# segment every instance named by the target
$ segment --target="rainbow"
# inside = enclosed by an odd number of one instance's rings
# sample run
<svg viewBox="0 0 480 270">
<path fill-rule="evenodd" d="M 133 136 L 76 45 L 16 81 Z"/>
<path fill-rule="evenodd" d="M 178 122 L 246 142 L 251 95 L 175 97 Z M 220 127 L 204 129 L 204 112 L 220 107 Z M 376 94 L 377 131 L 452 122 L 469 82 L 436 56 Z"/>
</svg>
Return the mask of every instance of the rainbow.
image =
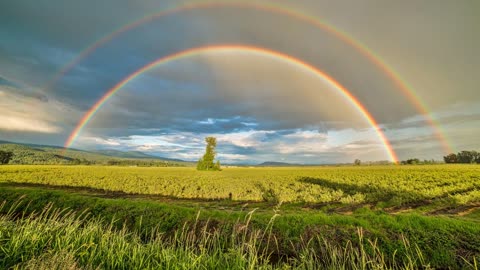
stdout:
<svg viewBox="0 0 480 270">
<path fill-rule="evenodd" d="M 322 30 L 334 36 L 355 49 L 376 65 L 379 69 L 391 79 L 399 89 L 414 106 L 418 112 L 424 116 L 426 121 L 431 128 L 435 136 L 441 145 L 445 153 L 449 153 L 454 152 L 439 123 L 431 116 L 429 108 L 419 95 L 415 92 L 413 87 L 404 79 L 384 60 L 378 55 L 374 53 L 371 49 L 346 33 L 331 25 L 314 17 L 294 10 L 290 7 L 286 7 L 282 6 L 277 3 L 273 4 L 245 2 L 227 2 L 210 1 L 199 3 L 191 3 L 179 6 L 153 14 L 148 15 L 138 20 L 128 24 L 112 32 L 94 43 L 81 52 L 78 56 L 64 66 L 45 87 L 48 89 L 52 87 L 69 71 L 85 58 L 92 54 L 96 49 L 110 41 L 119 35 L 156 19 L 166 16 L 190 10 L 214 8 L 219 7 L 249 8 L 281 15 L 287 16 L 309 24 Z"/>
<path fill-rule="evenodd" d="M 360 102 L 356 97 L 352 95 L 349 91 L 334 79 L 327 74 L 315 67 L 294 57 L 275 51 L 263 48 L 244 45 L 218 45 L 212 46 L 198 47 L 174 53 L 160 58 L 144 66 L 126 77 L 105 93 L 84 115 L 70 135 L 64 145 L 65 149 L 69 148 L 80 134 L 82 130 L 88 123 L 105 102 L 124 86 L 141 74 L 157 66 L 176 60 L 189 57 L 203 53 L 212 52 L 237 52 L 241 51 L 282 60 L 287 63 L 294 64 L 300 67 L 325 81 L 338 90 L 341 95 L 348 100 L 350 104 L 354 106 L 362 115 L 365 119 L 374 129 L 380 140 L 384 146 L 387 154 L 391 161 L 397 162 L 398 159 L 392 147 L 376 121 L 364 106 Z"/>
</svg>

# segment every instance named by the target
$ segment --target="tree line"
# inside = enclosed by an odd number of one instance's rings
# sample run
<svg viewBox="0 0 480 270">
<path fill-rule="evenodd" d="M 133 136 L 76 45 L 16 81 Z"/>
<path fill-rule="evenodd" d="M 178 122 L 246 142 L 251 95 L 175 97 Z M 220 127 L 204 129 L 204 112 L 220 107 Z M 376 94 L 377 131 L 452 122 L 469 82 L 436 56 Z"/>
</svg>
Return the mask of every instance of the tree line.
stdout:
<svg viewBox="0 0 480 270">
<path fill-rule="evenodd" d="M 417 158 L 413 158 L 409 159 L 400 161 L 400 164 L 403 165 L 430 165 L 437 164 L 441 163 L 441 161 L 437 161 L 433 159 L 429 160 L 426 159 L 422 160 L 421 160 Z"/>
<path fill-rule="evenodd" d="M 166 161 L 145 160 L 108 160 L 106 164 L 106 165 L 115 166 L 129 166 L 148 167 L 182 167 L 186 166 L 184 164 Z"/>
<path fill-rule="evenodd" d="M 470 164 L 475 163 L 480 164 L 480 152 L 474 151 L 462 151 L 456 154 L 452 153 L 448 155 L 443 157 L 446 164 L 447 163 L 457 163 Z"/>
</svg>

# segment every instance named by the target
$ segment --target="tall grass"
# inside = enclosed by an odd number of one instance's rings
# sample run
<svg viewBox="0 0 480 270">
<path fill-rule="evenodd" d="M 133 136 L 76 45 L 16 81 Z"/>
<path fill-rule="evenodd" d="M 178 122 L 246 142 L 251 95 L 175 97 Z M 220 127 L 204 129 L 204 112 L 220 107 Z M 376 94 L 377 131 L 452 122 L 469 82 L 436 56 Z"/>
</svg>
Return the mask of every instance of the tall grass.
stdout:
<svg viewBox="0 0 480 270">
<path fill-rule="evenodd" d="M 362 229 L 358 228 L 356 240 L 340 245 L 315 236 L 300 242 L 295 254 L 283 255 L 272 230 L 276 215 L 261 229 L 254 229 L 250 223 L 254 210 L 230 227 L 217 224 L 213 221 L 202 221 L 199 217 L 193 222 L 187 223 L 170 234 L 164 234 L 153 228 L 147 234 L 129 230 L 125 227 L 120 229 L 116 228 L 113 223 L 89 217 L 87 212 L 78 214 L 71 211 L 53 208 L 50 203 L 40 212 L 29 214 L 20 214 L 12 208 L 0 217 L 0 269 L 7 269 L 279 269 L 429 269 L 428 265 L 419 249 L 404 239 L 405 251 L 400 261 L 395 254 L 391 259 L 386 257 L 375 240 L 366 238 Z M 476 263 L 468 265 L 473 269 L 477 269 Z"/>
</svg>

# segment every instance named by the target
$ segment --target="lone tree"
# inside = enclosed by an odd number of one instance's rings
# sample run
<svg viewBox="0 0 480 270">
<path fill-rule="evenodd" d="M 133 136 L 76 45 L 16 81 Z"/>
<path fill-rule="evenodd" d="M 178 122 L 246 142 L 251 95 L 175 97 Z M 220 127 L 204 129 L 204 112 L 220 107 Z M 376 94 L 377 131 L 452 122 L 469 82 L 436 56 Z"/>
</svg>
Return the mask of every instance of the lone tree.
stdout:
<svg viewBox="0 0 480 270">
<path fill-rule="evenodd" d="M 13 153 L 11 152 L 1 151 L 0 149 L 0 164 L 5 164 L 9 163 L 9 162 L 13 156 Z"/>
<path fill-rule="evenodd" d="M 207 144 L 205 153 L 202 158 L 198 160 L 197 166 L 197 170 L 212 170 L 217 171 L 221 170 L 220 163 L 218 160 L 215 164 L 214 161 L 216 153 L 215 149 L 217 144 L 216 143 L 216 138 L 214 137 L 206 137 L 205 140 Z"/>
</svg>

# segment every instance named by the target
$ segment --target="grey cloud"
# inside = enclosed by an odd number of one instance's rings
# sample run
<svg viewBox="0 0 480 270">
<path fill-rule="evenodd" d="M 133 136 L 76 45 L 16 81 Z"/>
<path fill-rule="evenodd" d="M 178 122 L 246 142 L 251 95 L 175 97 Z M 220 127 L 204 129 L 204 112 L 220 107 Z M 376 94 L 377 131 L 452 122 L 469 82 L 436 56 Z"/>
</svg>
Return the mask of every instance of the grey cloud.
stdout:
<svg viewBox="0 0 480 270">
<path fill-rule="evenodd" d="M 236 9 L 224 8 L 219 10 L 206 10 L 194 11 L 174 17 L 177 26 L 180 21 L 180 28 L 176 31 L 169 30 L 170 35 L 158 34 L 159 30 L 164 31 L 169 28 L 162 26 L 162 21 L 152 23 L 118 37 L 113 43 L 99 49 L 85 64 L 92 66 L 97 72 L 80 77 L 81 81 L 75 78 L 74 74 L 68 74 L 59 86 L 56 94 L 63 97 L 67 101 L 74 102 L 78 104 L 83 100 L 92 102 L 98 92 L 105 91 L 127 74 L 142 65 L 132 65 L 129 55 L 143 55 L 143 59 L 154 59 L 171 52 L 206 44 L 242 43 L 271 48 L 304 59 L 313 64 L 323 68 L 351 89 L 354 95 L 360 98 L 378 119 L 381 122 L 397 120 L 407 115 L 411 115 L 414 111 L 396 93 L 391 91 L 391 85 L 374 69 L 364 67 L 369 65 L 359 55 L 343 44 L 323 31 L 314 29 L 297 20 L 260 11 L 241 9 L 241 13 Z M 105 70 L 118 76 L 106 75 L 99 76 Z M 384 113 L 387 107 L 393 113 Z M 297 42 L 308 38 L 309 42 Z M 217 80 L 221 79 L 223 75 L 218 75 Z M 154 47 L 150 44 L 162 44 Z M 246 21 L 245 17 L 254 18 Z M 316 50 L 311 50 L 313 43 Z M 106 59 L 100 62 L 95 59 Z M 85 32 L 85 28 L 78 31 Z M 68 30 L 64 29 L 59 32 Z"/>
<path fill-rule="evenodd" d="M 108 1 L 100 3 L 89 1 L 74 2 L 56 1 L 7 1 L 0 3 L 0 76 L 20 84 L 6 86 L 16 88 L 5 91 L 20 98 L 10 98 L 8 108 L 18 108 L 27 100 L 35 103 L 45 115 L 32 108 L 27 113 L 45 118 L 63 131 L 55 134 L 35 136 L 21 132 L 1 130 L 0 139 L 38 140 L 60 144 L 84 112 L 109 89 L 135 70 L 160 57 L 196 46 L 231 43 L 248 44 L 267 48 L 294 56 L 322 69 L 348 88 L 365 106 L 382 126 L 402 157 L 417 154 L 424 156 L 439 156 L 438 144 L 416 109 L 391 79 L 371 61 L 347 44 L 329 34 L 297 19 L 257 10 L 233 8 L 194 10 L 156 20 L 123 34 L 101 47 L 67 73 L 50 89 L 43 89 L 60 69 L 90 44 L 123 25 L 151 13 L 178 5 L 179 1 Z M 85 130 L 85 134 L 125 139 L 132 135 L 157 135 L 162 132 L 190 132 L 224 134 L 240 131 L 268 130 L 277 132 L 260 135 L 259 140 L 276 141 L 280 133 L 300 129 L 315 129 L 326 136 L 332 131 L 352 128 L 361 133 L 369 127 L 355 109 L 317 78 L 310 77 L 297 67 L 259 57 L 226 55 L 218 57 L 208 54 L 174 62 L 151 71 L 125 87 L 100 110 Z M 478 85 L 480 35 L 477 28 L 480 22 L 478 1 L 455 2 L 440 0 L 395 2 L 361 1 L 302 1 L 279 1 L 330 23 L 366 46 L 395 69 L 398 73 L 424 101 L 458 147 L 474 147 L 479 145 L 474 137 L 478 134 L 478 113 L 473 105 L 465 109 L 451 108 L 452 104 L 479 104 Z M 354 155 L 362 156 L 362 152 L 377 151 L 375 145 L 358 141 Z M 346 154 L 321 154 L 328 158 L 338 160 L 346 158 Z M 227 119 L 210 124 L 202 124 L 207 118 Z M 9 109 L 4 115 L 18 116 L 18 109 Z M 231 147 L 231 153 L 251 150 Z M 256 157 L 268 158 L 268 154 L 256 153 Z M 289 156 L 301 159 L 295 152 Z M 334 151 L 346 153 L 340 147 Z"/>
<path fill-rule="evenodd" d="M 341 128 L 351 126 L 365 127 L 365 122 L 356 110 L 328 85 L 314 77 L 296 71 L 293 67 L 277 65 L 278 60 L 264 59 L 247 55 L 229 56 L 227 62 L 221 61 L 222 55 L 208 56 L 209 68 L 206 74 L 200 71 L 205 58 L 201 57 L 197 65 L 196 59 L 189 60 L 188 69 L 176 65 L 176 71 L 188 79 L 190 73 L 199 80 L 195 83 L 174 83 L 163 73 L 164 67 L 146 76 L 147 80 L 136 81 L 120 90 L 100 111 L 92 123 L 92 127 L 133 127 L 140 128 L 155 127 L 159 128 L 168 126 L 174 129 L 189 129 L 195 128 L 201 131 L 213 130 L 220 128 L 224 130 L 234 130 L 240 128 L 249 128 L 248 123 L 252 118 L 258 125 L 254 128 L 265 129 L 288 129 L 313 126 L 325 132 L 329 129 Z M 229 119 L 229 121 L 215 123 L 215 125 L 198 124 L 208 118 L 217 119 Z"/>
<path fill-rule="evenodd" d="M 442 126 L 454 125 L 464 123 L 470 123 L 480 121 L 480 114 L 461 114 L 459 115 L 454 115 L 450 116 L 442 117 L 438 119 Z M 394 124 L 388 125 L 388 129 L 398 129 L 417 128 L 426 127 L 432 124 L 424 119 L 421 120 L 404 122 L 397 123 L 399 124 Z"/>
</svg>

